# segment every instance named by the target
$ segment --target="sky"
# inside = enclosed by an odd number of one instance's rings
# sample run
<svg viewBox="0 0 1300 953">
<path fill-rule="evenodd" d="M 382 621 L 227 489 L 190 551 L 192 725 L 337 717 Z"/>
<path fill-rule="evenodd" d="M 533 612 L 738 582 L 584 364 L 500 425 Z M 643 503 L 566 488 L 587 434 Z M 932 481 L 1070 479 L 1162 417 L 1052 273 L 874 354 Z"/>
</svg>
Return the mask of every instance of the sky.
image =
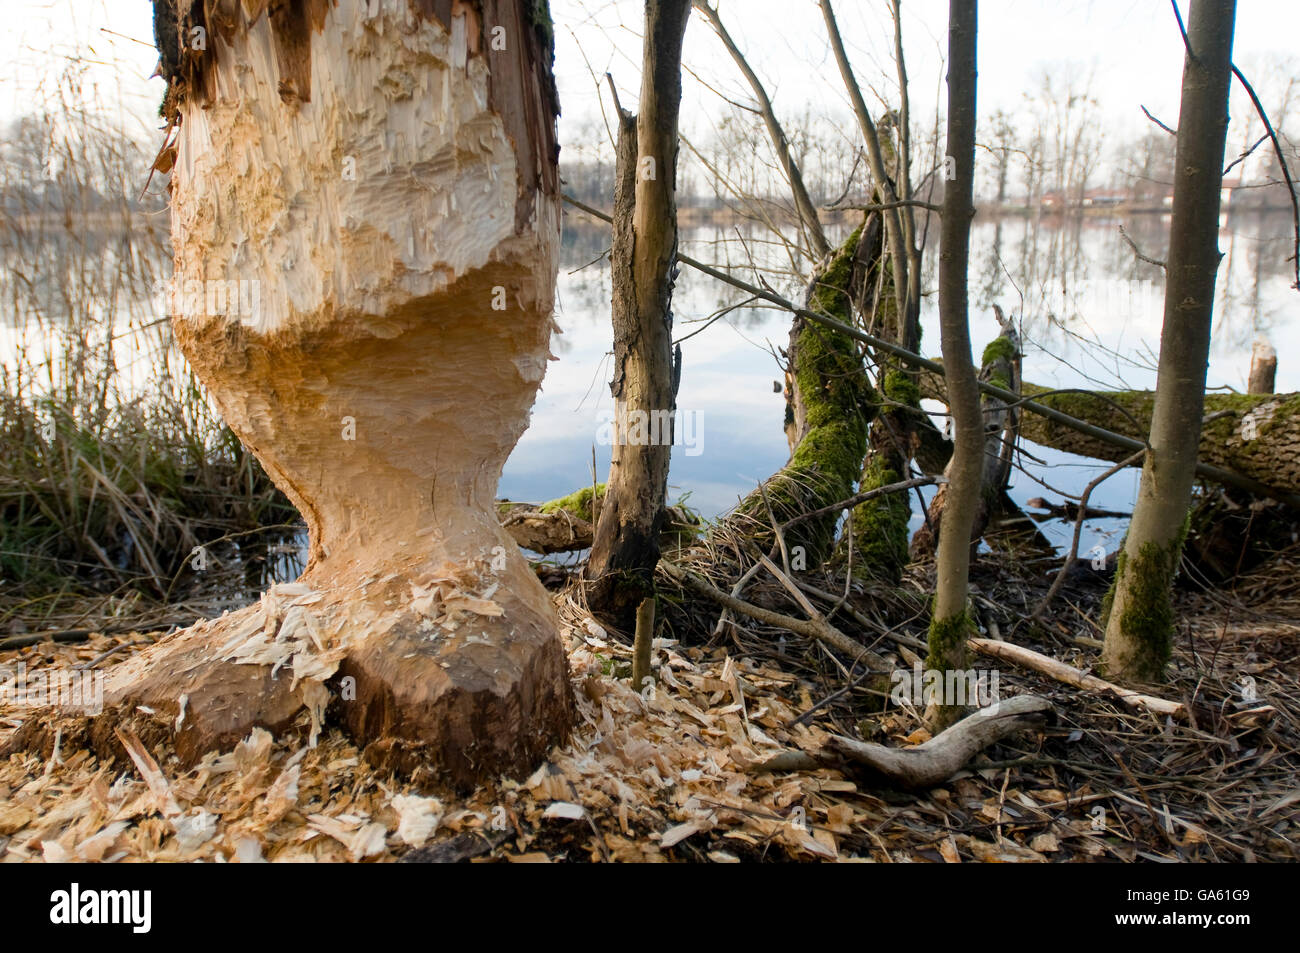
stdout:
<svg viewBox="0 0 1300 953">
<path fill-rule="evenodd" d="M 1089 78 L 1112 131 L 1140 131 L 1145 121 L 1140 104 L 1175 126 L 1183 51 L 1170 5 L 1166 0 L 987 0 L 981 5 L 979 34 L 980 112 L 983 117 L 999 108 L 1014 110 L 1045 68 Z M 0 120 L 31 109 L 40 93 L 74 56 L 85 69 L 94 98 L 126 122 L 144 129 L 155 123 L 162 82 L 147 79 L 155 64 L 149 0 L 6 0 L 7 27 L 0 39 Z M 721 16 L 769 89 L 779 113 L 796 116 L 808 108 L 834 113 L 848 109 L 815 0 L 717 0 Z M 561 143 L 591 136 L 599 108 L 595 82 L 608 70 L 615 76 L 625 106 L 634 104 L 639 83 L 640 26 L 643 8 L 641 0 L 550 0 L 557 38 L 556 74 L 562 102 Z M 697 133 L 730 109 L 717 93 L 748 101 L 749 96 L 727 54 L 703 18 L 693 14 L 686 39 L 683 128 Z M 886 0 L 838 0 L 835 12 L 861 84 L 891 101 L 897 101 Z M 946 0 L 903 0 L 904 34 L 915 114 L 932 112 L 942 96 L 942 55 L 947 5 Z M 1292 54 L 1300 26 L 1300 4 L 1292 0 L 1239 0 L 1234 59 L 1248 71 Z M 1257 87 L 1270 78 L 1255 75 Z"/>
</svg>

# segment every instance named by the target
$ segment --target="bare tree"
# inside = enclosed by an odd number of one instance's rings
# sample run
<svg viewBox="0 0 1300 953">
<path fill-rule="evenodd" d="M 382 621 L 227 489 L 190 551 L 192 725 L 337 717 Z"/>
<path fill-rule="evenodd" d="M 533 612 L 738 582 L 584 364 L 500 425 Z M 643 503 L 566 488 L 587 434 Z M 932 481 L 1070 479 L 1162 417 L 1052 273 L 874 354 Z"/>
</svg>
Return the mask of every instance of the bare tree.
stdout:
<svg viewBox="0 0 1300 953">
<path fill-rule="evenodd" d="M 589 605 L 600 617 L 630 632 L 639 604 L 653 592 L 653 574 L 659 559 L 659 533 L 663 525 L 681 347 L 673 364 L 671 296 L 677 248 L 675 189 L 681 85 L 681 50 L 691 0 L 646 0 L 642 82 L 638 115 L 634 119 L 620 110 L 614 236 L 611 254 L 613 277 L 614 376 L 610 386 L 615 400 L 615 435 L 610 474 L 587 567 Z"/>
<path fill-rule="evenodd" d="M 693 5 L 710 23 L 747 81 L 759 105 L 759 110 L 795 201 L 796 210 L 814 258 L 820 259 L 831 251 L 815 208 L 807 191 L 798 165 L 792 156 L 786 134 L 776 116 L 770 99 L 763 85 L 725 27 L 716 9 L 705 0 L 693 0 Z"/>
<path fill-rule="evenodd" d="M 951 172 L 946 181 L 941 219 L 939 277 L 941 345 L 953 424 L 954 450 L 947 470 L 948 498 L 943 511 L 936 570 L 936 591 L 928 641 L 927 667 L 937 670 L 957 670 L 966 668 L 966 641 L 972 630 L 967 608 L 971 529 L 980 503 L 985 437 L 976 373 L 971 354 L 968 313 L 968 275 L 970 224 L 974 213 L 973 198 L 976 109 L 977 3 L 973 0 L 949 0 L 947 158 Z M 936 724 L 944 725 L 958 718 L 958 709 L 943 703 L 930 715 Z"/>
<path fill-rule="evenodd" d="M 1160 357 L 1149 444 L 1136 504 L 1106 608 L 1104 666 L 1113 677 L 1152 680 L 1162 678 L 1172 645 L 1173 623 L 1171 588 L 1182 552 L 1200 437 L 1215 288 L 1219 260 L 1218 229 L 1223 161 L 1227 127 L 1236 0 L 1191 0 L 1179 119 L 1175 181 Z"/>
</svg>

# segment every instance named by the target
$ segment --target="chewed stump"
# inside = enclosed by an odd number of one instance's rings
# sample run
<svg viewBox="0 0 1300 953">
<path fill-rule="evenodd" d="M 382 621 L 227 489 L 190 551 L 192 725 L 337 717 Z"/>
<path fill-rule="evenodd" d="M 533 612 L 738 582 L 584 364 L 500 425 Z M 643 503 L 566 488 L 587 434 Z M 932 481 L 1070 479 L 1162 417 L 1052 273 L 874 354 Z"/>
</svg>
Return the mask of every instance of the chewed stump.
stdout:
<svg viewBox="0 0 1300 953">
<path fill-rule="evenodd" d="M 176 338 L 228 423 L 306 518 L 311 537 L 309 564 L 298 583 L 273 587 L 259 603 L 172 635 L 112 671 L 93 737 L 111 748 L 117 727 L 168 732 L 186 762 L 243 738 L 255 725 L 278 731 L 309 714 L 314 734 L 327 719 L 341 722 L 374 760 L 459 785 L 530 768 L 566 733 L 572 714 L 565 658 L 549 598 L 494 515 L 493 501 L 502 466 L 524 429 L 549 356 L 560 219 L 549 32 L 533 22 L 534 4 L 520 0 L 405 4 L 307 0 L 268 13 L 265 3 L 224 4 L 207 28 L 206 50 L 186 50 L 168 96 L 176 141 L 170 188 L 175 265 L 170 304 Z"/>
</svg>

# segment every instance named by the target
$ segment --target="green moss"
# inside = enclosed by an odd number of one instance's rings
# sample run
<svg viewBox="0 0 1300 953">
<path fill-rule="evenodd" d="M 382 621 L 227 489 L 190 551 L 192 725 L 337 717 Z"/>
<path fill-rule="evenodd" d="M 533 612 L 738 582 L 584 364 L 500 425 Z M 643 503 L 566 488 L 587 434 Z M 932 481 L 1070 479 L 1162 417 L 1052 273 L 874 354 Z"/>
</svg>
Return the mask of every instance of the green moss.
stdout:
<svg viewBox="0 0 1300 953">
<path fill-rule="evenodd" d="M 882 385 L 883 393 L 890 401 L 910 407 L 918 407 L 921 399 L 920 390 L 914 376 L 896 367 L 892 367 L 885 373 Z"/>
<path fill-rule="evenodd" d="M 853 571 L 855 576 L 897 584 L 909 559 L 909 542 L 908 523 L 912 512 L 907 493 L 892 493 L 860 504 L 853 511 Z M 864 491 L 898 482 L 900 475 L 887 463 L 884 454 L 875 453 L 870 456 L 863 468 L 861 487 Z"/>
<path fill-rule="evenodd" d="M 769 523 L 768 502 L 778 523 L 852 494 L 865 456 L 867 427 L 878 400 L 865 374 L 856 342 L 834 330 L 800 318 L 793 344 L 792 380 L 806 419 L 806 432 L 786 466 L 765 487 L 767 503 L 760 494 L 751 494 L 736 511 L 763 527 Z M 809 297 L 809 309 L 846 323 L 852 318 L 848 290 L 860 227 L 840 246 L 817 280 Z M 836 513 L 801 522 L 787 532 L 787 545 L 805 547 L 806 565 L 813 568 L 826 558 L 834 539 Z M 770 533 L 757 528 L 754 542 L 763 549 L 771 545 Z"/>
<path fill-rule="evenodd" d="M 981 371 L 987 374 L 986 382 L 1005 389 L 1011 389 L 1012 382 L 1007 372 L 1013 365 L 1018 356 L 1017 348 L 1007 336 L 999 335 L 986 346 L 981 357 Z"/>
<path fill-rule="evenodd" d="M 1004 335 L 1000 335 L 988 344 L 982 353 L 981 366 L 985 367 L 1000 360 L 1014 362 L 1018 355 L 1017 349 L 1011 340 Z"/>
<path fill-rule="evenodd" d="M 816 280 L 814 289 L 809 299 L 808 309 L 841 320 L 847 319 L 850 306 L 848 295 L 848 286 L 852 273 L 854 256 L 861 237 L 862 225 L 861 225 L 843 242 L 826 268 Z"/>
<path fill-rule="evenodd" d="M 928 651 L 925 663 L 927 669 L 942 670 L 965 667 L 966 641 L 977 633 L 967 611 L 952 616 L 944 618 L 932 617 L 927 638 Z"/>
<path fill-rule="evenodd" d="M 765 487 L 767 498 L 778 522 L 783 522 L 800 513 L 852 495 L 866 447 L 866 427 L 861 418 L 853 413 L 844 418 L 811 429 L 797 447 L 789 463 Z M 820 518 L 800 521 L 786 533 L 787 545 L 805 547 L 807 564 L 811 568 L 823 561 L 832 548 L 837 519 L 834 513 Z M 760 494 L 751 494 L 738 510 L 764 526 L 769 522 L 765 504 Z M 771 545 L 770 533 L 759 531 L 754 538 L 762 549 Z"/>
<path fill-rule="evenodd" d="M 1277 406 L 1272 412 L 1258 420 L 1255 439 L 1264 439 L 1275 429 L 1300 413 L 1300 394 L 1280 395 L 1253 395 L 1230 393 L 1211 393 L 1205 395 L 1205 416 L 1211 417 L 1217 414 L 1227 412 L 1225 416 L 1213 419 L 1203 425 L 1203 433 L 1221 442 L 1225 442 L 1231 437 L 1240 437 L 1241 420 L 1248 413 L 1268 403 L 1278 401 Z"/>
<path fill-rule="evenodd" d="M 592 504 L 593 487 L 586 487 L 564 497 L 545 502 L 538 508 L 540 512 L 549 513 L 565 510 L 582 519 L 590 522 L 592 518 Z M 603 499 L 605 492 L 605 483 L 596 484 L 595 490 L 599 499 Z"/>
<path fill-rule="evenodd" d="M 1126 589 L 1126 598 L 1119 624 L 1127 643 L 1138 647 L 1138 652 L 1122 660 L 1123 671 L 1110 674 L 1143 681 L 1162 681 L 1172 651 L 1174 624 L 1172 589 L 1190 522 L 1190 512 L 1178 536 L 1165 546 L 1151 541 L 1142 545 L 1134 558 L 1129 556 L 1126 545 L 1117 556 L 1115 577 L 1103 600 L 1102 623 L 1104 628 L 1109 626 L 1117 588 L 1123 584 Z"/>
<path fill-rule="evenodd" d="M 554 29 L 548 0 L 534 0 L 526 9 L 526 14 L 530 23 L 543 41 L 546 49 L 553 51 L 554 45 Z"/>
</svg>

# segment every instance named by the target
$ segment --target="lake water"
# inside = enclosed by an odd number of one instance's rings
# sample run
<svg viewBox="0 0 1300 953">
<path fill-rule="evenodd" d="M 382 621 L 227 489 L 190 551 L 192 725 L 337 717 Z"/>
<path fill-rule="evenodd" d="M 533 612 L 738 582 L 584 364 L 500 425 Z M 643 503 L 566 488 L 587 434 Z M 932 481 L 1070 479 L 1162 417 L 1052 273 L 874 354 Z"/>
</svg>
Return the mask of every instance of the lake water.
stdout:
<svg viewBox="0 0 1300 953">
<path fill-rule="evenodd" d="M 1025 380 L 1053 387 L 1153 387 L 1162 315 L 1163 273 L 1137 260 L 1119 232 L 1121 224 L 1147 257 L 1162 258 L 1167 248 L 1168 216 L 1142 215 L 1128 219 L 1008 217 L 975 221 L 972 238 L 971 297 L 974 354 L 998 333 L 990 305 L 998 302 L 1023 328 Z M 684 498 L 707 518 L 722 513 L 785 463 L 784 398 L 774 384 L 784 378 L 776 352 L 788 344 L 790 315 L 775 308 L 737 308 L 684 342 L 679 407 L 694 427 L 694 446 L 673 448 L 669 498 Z M 614 409 L 609 390 L 611 338 L 608 230 L 571 211 L 566 217 L 556 316 L 562 330 L 528 429 L 505 467 L 499 494 L 514 500 L 544 501 L 591 484 L 593 446 L 599 480 L 607 475 L 610 453 L 605 434 Z M 147 386 L 160 361 L 176 362 L 157 337 L 166 333 L 152 266 L 133 267 L 134 280 L 123 287 L 108 266 L 99 278 L 83 259 L 124 253 L 114 248 L 56 237 L 35 279 L 0 273 L 0 360 L 11 362 L 22 347 L 28 360 L 40 359 L 59 339 L 49 326 L 15 320 L 21 298 L 37 296 L 44 314 L 59 314 L 88 300 L 118 338 L 119 387 Z M 1225 220 L 1209 386 L 1243 390 L 1256 337 L 1269 339 L 1279 351 L 1278 391 L 1300 390 L 1300 366 L 1288 348 L 1300 332 L 1300 295 L 1289 289 L 1290 219 L 1286 214 L 1252 214 Z M 1046 448 L 1029 447 L 1046 465 L 1023 460 L 1030 473 L 1016 472 L 1010 493 L 1021 503 L 1033 496 L 1061 499 L 1032 479 L 1034 475 L 1061 490 L 1077 494 L 1105 466 Z M 712 314 L 745 298 L 745 294 L 683 266 L 673 296 L 676 338 L 698 331 Z M 772 257 L 771 247 L 730 225 L 685 229 L 681 250 L 704 261 L 743 264 L 752 255 Z M 934 269 L 937 229 L 929 229 L 923 285 L 923 352 L 929 357 L 939 354 Z M 1111 479 L 1094 494 L 1093 505 L 1116 510 L 1131 508 L 1139 472 L 1131 469 Z M 1083 549 L 1099 543 L 1114 549 L 1123 520 L 1090 522 Z M 1059 544 L 1067 544 L 1071 527 L 1050 523 L 1044 531 Z M 791 279 L 776 289 L 802 304 L 803 286 Z M 87 293 L 74 300 L 66 295 L 74 272 Z"/>
<path fill-rule="evenodd" d="M 1120 219 L 1011 217 L 976 221 L 972 232 L 971 331 L 975 356 L 999 331 L 990 306 L 995 302 L 1021 322 L 1025 380 L 1053 387 L 1154 388 L 1163 304 L 1163 271 L 1138 261 L 1120 233 L 1121 225 L 1146 256 L 1162 260 L 1167 250 L 1168 217 L 1157 214 Z M 788 451 L 783 431 L 784 397 L 772 386 L 784 377 L 774 350 L 788 345 L 790 315 L 774 309 L 741 308 L 684 342 L 679 409 L 695 415 L 697 454 L 675 446 L 670 473 L 670 499 L 689 493 L 689 503 L 709 518 L 724 511 L 785 462 Z M 609 234 L 577 212 L 567 214 L 556 318 L 562 329 L 529 428 L 505 468 L 500 493 L 512 499 L 539 502 L 590 484 L 593 444 L 600 478 L 607 474 L 611 448 L 597 442 L 614 409 L 609 390 L 611 337 L 609 270 L 601 256 Z M 1300 362 L 1287 360 L 1300 326 L 1300 295 L 1289 289 L 1290 217 L 1284 214 L 1255 215 L 1225 221 L 1209 386 L 1244 389 L 1254 339 L 1268 338 L 1279 351 L 1278 391 L 1300 390 Z M 674 291 L 675 337 L 684 337 L 722 307 L 742 301 L 745 294 L 683 266 Z M 1077 493 L 1108 465 L 1030 444 L 1047 467 L 1023 460 L 1030 472 L 1063 491 Z M 705 261 L 746 260 L 733 226 L 684 230 L 682 252 Z M 927 246 L 922 315 L 924 354 L 939 355 L 935 270 L 937 229 L 931 229 Z M 1128 511 L 1137 493 L 1138 470 L 1119 473 L 1093 493 L 1093 506 Z M 1089 521 L 1081 548 L 1116 547 L 1123 520 Z M 1061 501 L 1023 471 L 1014 473 L 1010 495 L 1019 502 L 1038 496 Z M 1066 547 L 1073 527 L 1052 522 L 1043 531 Z M 802 303 L 802 288 L 784 287 L 785 296 Z"/>
</svg>

